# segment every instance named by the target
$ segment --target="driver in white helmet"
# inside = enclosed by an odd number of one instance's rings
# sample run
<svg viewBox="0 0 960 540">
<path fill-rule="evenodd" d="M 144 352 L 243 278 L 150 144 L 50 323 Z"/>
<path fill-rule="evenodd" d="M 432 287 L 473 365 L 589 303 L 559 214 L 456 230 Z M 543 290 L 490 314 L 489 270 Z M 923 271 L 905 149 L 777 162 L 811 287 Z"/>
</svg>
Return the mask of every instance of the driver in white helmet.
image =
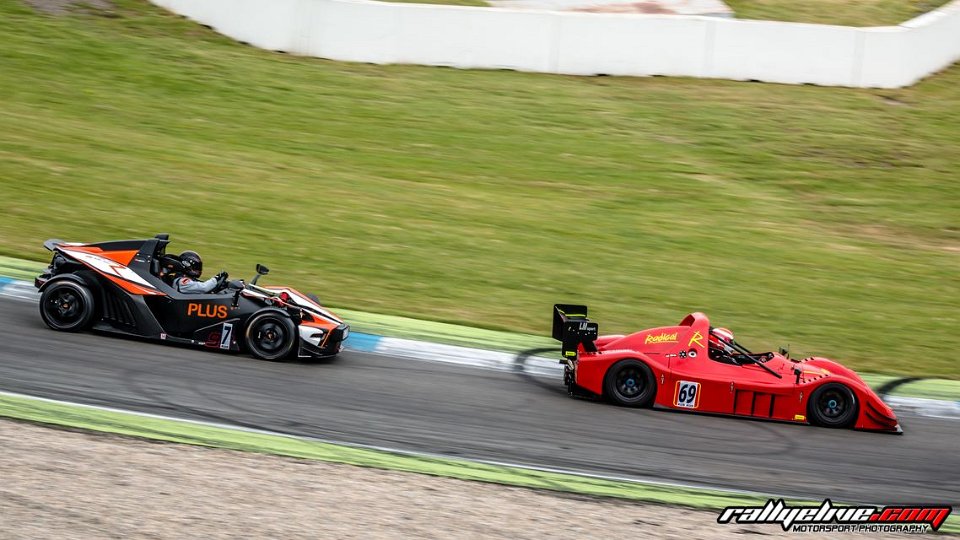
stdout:
<svg viewBox="0 0 960 540">
<path fill-rule="evenodd" d="M 736 363 L 732 356 L 738 352 L 733 346 L 734 340 L 734 335 L 731 330 L 723 327 L 710 328 L 708 354 L 712 360 L 727 363 Z"/>
</svg>

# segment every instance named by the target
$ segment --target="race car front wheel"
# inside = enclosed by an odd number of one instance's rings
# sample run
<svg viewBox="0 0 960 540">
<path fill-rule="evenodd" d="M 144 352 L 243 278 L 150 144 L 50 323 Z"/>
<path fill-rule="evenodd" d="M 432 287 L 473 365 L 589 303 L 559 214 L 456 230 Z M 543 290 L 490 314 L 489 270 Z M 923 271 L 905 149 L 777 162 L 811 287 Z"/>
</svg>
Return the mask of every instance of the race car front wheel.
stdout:
<svg viewBox="0 0 960 540">
<path fill-rule="evenodd" d="M 841 383 L 827 383 L 819 387 L 811 394 L 808 404 L 808 415 L 812 423 L 821 426 L 839 428 L 851 427 L 855 422 L 857 415 L 858 405 L 855 395 L 851 389 Z"/>
<path fill-rule="evenodd" d="M 289 356 L 296 342 L 296 328 L 290 319 L 278 313 L 269 312 L 256 315 L 250 320 L 245 333 L 245 345 L 254 357 L 266 360 L 279 360 Z"/>
<path fill-rule="evenodd" d="M 42 293 L 39 305 L 42 320 L 52 329 L 60 331 L 76 332 L 87 328 L 92 320 L 95 308 L 93 295 L 87 287 L 75 282 L 66 280 L 53 283 L 46 287 Z"/>
<path fill-rule="evenodd" d="M 656 381 L 652 371 L 646 364 L 638 360 L 628 359 L 618 362 L 609 368 L 604 379 L 604 395 L 610 400 L 618 405 L 634 407 L 642 407 L 649 406 L 654 400 L 657 389 Z"/>
</svg>

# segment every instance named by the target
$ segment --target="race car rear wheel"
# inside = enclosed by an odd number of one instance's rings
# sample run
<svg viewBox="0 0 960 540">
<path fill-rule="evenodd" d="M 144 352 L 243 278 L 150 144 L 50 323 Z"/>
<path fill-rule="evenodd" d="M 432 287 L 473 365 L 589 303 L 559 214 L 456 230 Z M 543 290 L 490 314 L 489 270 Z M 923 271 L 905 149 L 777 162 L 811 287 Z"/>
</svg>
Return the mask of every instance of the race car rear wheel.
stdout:
<svg viewBox="0 0 960 540">
<path fill-rule="evenodd" d="M 858 404 L 855 395 L 851 389 L 841 383 L 828 383 L 819 387 L 811 394 L 808 404 L 808 415 L 812 423 L 827 427 L 842 428 L 851 427 L 857 418 Z"/>
<path fill-rule="evenodd" d="M 256 315 L 249 321 L 245 334 L 245 345 L 252 355 L 257 358 L 267 360 L 279 360 L 289 356 L 296 342 L 296 329 L 293 322 L 289 318 L 278 313 L 269 312 Z"/>
<path fill-rule="evenodd" d="M 629 359 L 618 362 L 609 368 L 604 379 L 604 396 L 618 405 L 634 407 L 642 407 L 649 406 L 654 400 L 657 389 L 656 381 L 652 370 L 644 363 L 638 360 Z"/>
<path fill-rule="evenodd" d="M 90 290 L 83 285 L 72 281 L 63 280 L 51 284 L 45 288 L 41 296 L 39 307 L 42 320 L 52 329 L 62 331 L 74 332 L 82 330 L 89 326 L 93 318 L 95 309 L 94 298 Z"/>
</svg>

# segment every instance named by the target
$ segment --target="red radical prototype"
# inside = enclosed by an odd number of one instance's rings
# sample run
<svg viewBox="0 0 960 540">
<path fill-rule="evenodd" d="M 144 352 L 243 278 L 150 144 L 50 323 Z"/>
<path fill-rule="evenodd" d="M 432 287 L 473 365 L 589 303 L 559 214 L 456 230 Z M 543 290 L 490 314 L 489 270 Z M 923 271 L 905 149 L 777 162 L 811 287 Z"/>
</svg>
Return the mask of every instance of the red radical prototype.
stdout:
<svg viewBox="0 0 960 540">
<path fill-rule="evenodd" d="M 183 294 L 172 286 L 173 281 L 183 276 L 186 270 L 181 258 L 164 253 L 170 237 L 165 233 L 148 240 L 127 240 L 85 244 L 48 240 L 43 245 L 54 253 L 50 265 L 34 282 L 40 293 L 40 316 L 51 329 L 62 331 L 98 330 L 226 351 L 245 351 L 260 359 L 315 358 L 331 357 L 339 353 L 350 329 L 348 325 L 321 305 L 316 298 L 286 287 L 256 285 L 258 280 L 270 270 L 257 264 L 257 275 L 248 284 L 240 280 L 228 281 L 224 272 L 219 275 L 216 287 L 211 293 Z"/>
<path fill-rule="evenodd" d="M 712 327 L 706 315 L 699 313 L 688 314 L 678 325 L 647 329 L 628 335 L 599 335 L 597 322 L 587 319 L 587 306 L 558 304 L 554 306 L 553 337 L 562 342 L 564 381 L 571 395 L 601 396 L 619 405 L 635 407 L 652 407 L 784 421 L 832 427 L 903 433 L 893 412 L 855 372 L 830 359 L 814 357 L 799 360 L 791 359 L 786 351 L 753 353 L 734 339 L 731 330 Z"/>
</svg>

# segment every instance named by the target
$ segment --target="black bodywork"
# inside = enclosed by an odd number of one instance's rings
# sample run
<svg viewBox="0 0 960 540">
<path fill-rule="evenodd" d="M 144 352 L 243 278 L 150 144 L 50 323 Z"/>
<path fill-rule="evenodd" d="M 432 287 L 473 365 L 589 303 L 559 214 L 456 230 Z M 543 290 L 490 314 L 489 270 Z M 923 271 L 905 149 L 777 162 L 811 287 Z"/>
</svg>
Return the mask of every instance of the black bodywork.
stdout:
<svg viewBox="0 0 960 540">
<path fill-rule="evenodd" d="M 176 258 L 164 255 L 170 237 L 162 233 L 151 239 L 116 241 L 81 245 L 85 248 L 98 248 L 104 252 L 137 251 L 126 267 L 143 281 L 133 284 L 119 276 L 99 271 L 70 254 L 71 245 L 55 240 L 49 240 L 43 245 L 55 253 L 47 270 L 35 279 L 35 285 L 41 293 L 61 280 L 71 280 L 89 289 L 95 300 L 95 311 L 89 327 L 95 330 L 238 352 L 248 350 L 247 324 L 254 316 L 269 312 L 291 321 L 296 329 L 293 337 L 297 342 L 288 356 L 306 358 L 320 358 L 334 356 L 340 351 L 349 331 L 349 326 L 318 304 L 291 299 L 289 294 L 267 289 L 239 281 L 230 282 L 222 291 L 206 294 L 184 294 L 175 289 L 170 278 L 176 264 Z"/>
</svg>

